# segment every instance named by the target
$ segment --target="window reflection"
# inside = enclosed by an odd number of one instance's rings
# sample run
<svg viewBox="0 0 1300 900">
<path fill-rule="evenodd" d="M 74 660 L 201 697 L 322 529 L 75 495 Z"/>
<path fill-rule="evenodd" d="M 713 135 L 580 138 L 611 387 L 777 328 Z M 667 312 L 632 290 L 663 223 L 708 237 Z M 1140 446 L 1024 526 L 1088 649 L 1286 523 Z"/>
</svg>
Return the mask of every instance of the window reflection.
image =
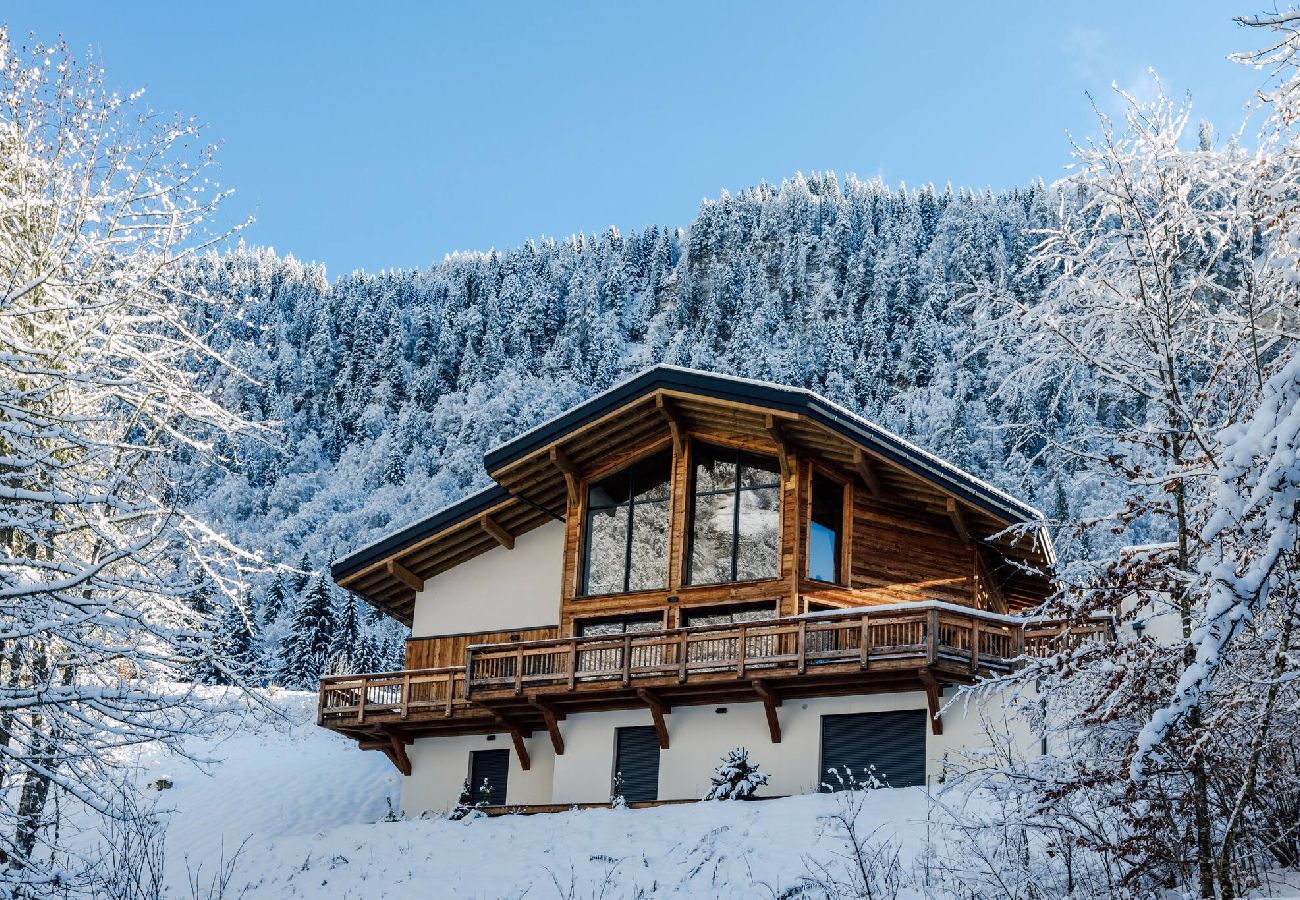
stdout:
<svg viewBox="0 0 1300 900">
<path fill-rule="evenodd" d="M 668 549 L 669 486 L 671 469 L 671 453 L 662 452 L 591 485 L 588 492 L 583 593 L 588 595 L 665 588 Z"/>
<path fill-rule="evenodd" d="M 844 487 L 839 483 L 815 471 L 812 481 L 812 499 L 808 545 L 808 576 L 812 579 L 832 583 L 841 583 L 842 577 L 840 569 L 844 507 Z"/>
<path fill-rule="evenodd" d="M 780 486 L 779 467 L 774 459 L 744 452 L 700 445 L 696 447 L 694 474 L 694 499 L 689 570 L 690 583 L 701 584 L 774 578 L 779 574 L 780 533 Z"/>
</svg>

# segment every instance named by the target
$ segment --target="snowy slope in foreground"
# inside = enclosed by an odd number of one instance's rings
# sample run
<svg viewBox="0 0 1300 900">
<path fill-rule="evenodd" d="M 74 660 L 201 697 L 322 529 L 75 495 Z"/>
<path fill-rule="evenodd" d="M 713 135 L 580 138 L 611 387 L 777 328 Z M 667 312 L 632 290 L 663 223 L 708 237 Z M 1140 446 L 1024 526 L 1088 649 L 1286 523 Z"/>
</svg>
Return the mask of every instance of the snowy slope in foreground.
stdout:
<svg viewBox="0 0 1300 900">
<path fill-rule="evenodd" d="M 713 802 L 634 810 L 599 809 L 461 821 L 440 819 L 348 826 L 325 833 L 285 838 L 246 851 L 240 871 L 260 873 L 249 884 L 248 900 L 276 898 L 505 898 L 631 897 L 652 896 L 735 898 L 778 897 L 797 884 L 808 870 L 805 856 L 834 866 L 847 848 L 822 817 L 839 809 L 839 799 L 825 794 L 754 802 Z M 903 843 L 901 861 L 907 868 L 924 847 L 927 800 L 921 788 L 879 791 L 869 794 L 860 821 Z"/>
<path fill-rule="evenodd" d="M 382 754 L 358 752 L 355 743 L 315 726 L 316 693 L 276 691 L 269 699 L 286 717 L 267 720 L 261 716 L 232 717 L 232 727 L 219 740 L 192 738 L 185 751 L 208 762 L 201 767 L 155 750 L 137 757 L 142 782 L 152 783 L 165 776 L 174 786 L 156 794 L 158 806 L 171 810 L 166 836 L 167 871 L 174 894 L 190 896 L 185 884 L 187 867 L 213 873 L 223 851 L 227 857 L 247 838 L 248 848 L 285 835 L 313 832 L 345 824 L 376 821 L 386 814 L 390 797 L 395 807 L 400 777 Z"/>
</svg>

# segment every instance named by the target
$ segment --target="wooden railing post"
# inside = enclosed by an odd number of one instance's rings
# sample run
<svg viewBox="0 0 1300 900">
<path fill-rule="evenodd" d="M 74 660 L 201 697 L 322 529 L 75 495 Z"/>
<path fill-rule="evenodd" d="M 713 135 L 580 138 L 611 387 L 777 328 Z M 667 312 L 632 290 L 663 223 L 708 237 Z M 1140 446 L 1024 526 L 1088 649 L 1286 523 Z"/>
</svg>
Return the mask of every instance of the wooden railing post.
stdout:
<svg viewBox="0 0 1300 900">
<path fill-rule="evenodd" d="M 409 671 L 404 671 L 401 688 L 400 707 L 400 718 L 405 721 L 408 717 L 411 689 L 411 677 Z"/>
<path fill-rule="evenodd" d="M 465 693 L 465 699 L 469 700 L 472 694 L 472 685 L 474 669 L 474 651 L 471 649 L 467 649 L 466 654 Z"/>
<path fill-rule="evenodd" d="M 870 621 L 867 613 L 861 614 L 860 637 L 860 667 L 864 670 L 868 668 L 869 661 L 870 641 Z"/>
<path fill-rule="evenodd" d="M 360 679 L 360 692 L 358 700 L 357 721 L 359 724 L 365 722 L 365 709 L 367 704 L 368 694 L 368 679 L 363 676 Z"/>
<path fill-rule="evenodd" d="M 622 665 L 622 685 L 627 688 L 630 684 L 632 637 L 631 633 L 624 633 L 624 641 Z"/>
<path fill-rule="evenodd" d="M 455 672 L 448 673 L 448 682 L 446 708 L 446 716 L 450 718 L 453 714 L 454 698 L 456 687 L 456 677 Z M 468 670 L 467 668 L 465 686 L 468 695 Z"/>
<path fill-rule="evenodd" d="M 679 636 L 680 641 L 679 648 L 679 683 L 686 683 L 688 672 L 687 664 L 688 656 L 688 631 L 682 630 Z"/>
<path fill-rule="evenodd" d="M 746 629 L 745 625 L 742 621 L 738 626 L 737 670 L 737 678 L 744 678 L 745 674 L 746 656 Z"/>
<path fill-rule="evenodd" d="M 927 648 L 926 652 L 928 662 L 933 663 L 937 660 L 938 652 L 939 612 L 938 608 L 934 608 L 929 611 L 928 625 Z"/>
<path fill-rule="evenodd" d="M 980 652 L 979 647 L 980 633 L 980 621 L 977 617 L 972 619 L 970 631 L 971 633 L 970 666 L 973 673 L 978 671 Z"/>
<path fill-rule="evenodd" d="M 806 670 L 806 648 L 807 626 L 807 619 L 800 619 L 799 624 L 797 651 L 797 670 L 799 674 L 804 674 Z"/>
<path fill-rule="evenodd" d="M 516 648 L 515 694 L 518 695 L 522 694 L 523 667 L 523 647 L 520 643 Z"/>
<path fill-rule="evenodd" d="M 571 638 L 568 656 L 568 669 L 567 673 L 568 689 L 571 691 L 575 689 L 576 681 L 577 659 L 577 638 Z"/>
</svg>

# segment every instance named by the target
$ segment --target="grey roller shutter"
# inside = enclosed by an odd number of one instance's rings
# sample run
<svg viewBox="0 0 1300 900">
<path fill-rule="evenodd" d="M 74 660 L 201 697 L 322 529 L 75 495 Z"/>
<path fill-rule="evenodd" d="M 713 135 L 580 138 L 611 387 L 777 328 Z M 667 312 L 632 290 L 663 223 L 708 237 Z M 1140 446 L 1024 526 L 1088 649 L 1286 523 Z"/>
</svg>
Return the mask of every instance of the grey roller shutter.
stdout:
<svg viewBox="0 0 1300 900">
<path fill-rule="evenodd" d="M 652 801 L 657 799 L 660 750 L 657 732 L 653 726 L 636 726 L 616 729 L 615 774 L 621 774 L 623 781 L 623 795 L 627 801 Z"/>
<path fill-rule="evenodd" d="M 504 805 L 506 801 L 510 751 L 506 749 L 494 750 L 471 751 L 471 792 L 475 803 L 485 801 L 490 805 Z M 486 777 L 491 789 L 485 799 L 480 793 L 480 789 Z"/>
<path fill-rule="evenodd" d="M 876 777 L 894 787 L 923 785 L 925 778 L 925 735 L 927 710 L 921 709 L 873 713 L 823 716 L 821 760 L 819 779 L 822 791 L 840 789 L 840 782 L 829 771 L 834 768 L 847 782 L 850 769 L 855 778 L 861 781 L 870 766 L 874 764 Z"/>
</svg>

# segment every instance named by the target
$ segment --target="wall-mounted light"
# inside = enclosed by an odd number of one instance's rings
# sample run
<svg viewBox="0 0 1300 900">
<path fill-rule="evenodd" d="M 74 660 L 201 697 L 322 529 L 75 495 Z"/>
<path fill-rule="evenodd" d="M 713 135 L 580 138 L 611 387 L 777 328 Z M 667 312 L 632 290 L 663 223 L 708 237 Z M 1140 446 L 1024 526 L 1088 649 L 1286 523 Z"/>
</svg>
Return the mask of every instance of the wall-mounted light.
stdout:
<svg viewBox="0 0 1300 900">
<path fill-rule="evenodd" d="M 509 640 L 513 642 L 517 642 L 521 640 L 521 635 L 517 633 L 511 633 L 509 636 Z"/>
<path fill-rule="evenodd" d="M 728 710 L 726 707 L 719 707 L 715 709 L 715 713 L 720 715 L 723 714 L 727 714 Z"/>
<path fill-rule="evenodd" d="M 679 597 L 675 595 L 671 595 L 666 598 L 666 602 L 671 604 L 679 602 Z"/>
</svg>

